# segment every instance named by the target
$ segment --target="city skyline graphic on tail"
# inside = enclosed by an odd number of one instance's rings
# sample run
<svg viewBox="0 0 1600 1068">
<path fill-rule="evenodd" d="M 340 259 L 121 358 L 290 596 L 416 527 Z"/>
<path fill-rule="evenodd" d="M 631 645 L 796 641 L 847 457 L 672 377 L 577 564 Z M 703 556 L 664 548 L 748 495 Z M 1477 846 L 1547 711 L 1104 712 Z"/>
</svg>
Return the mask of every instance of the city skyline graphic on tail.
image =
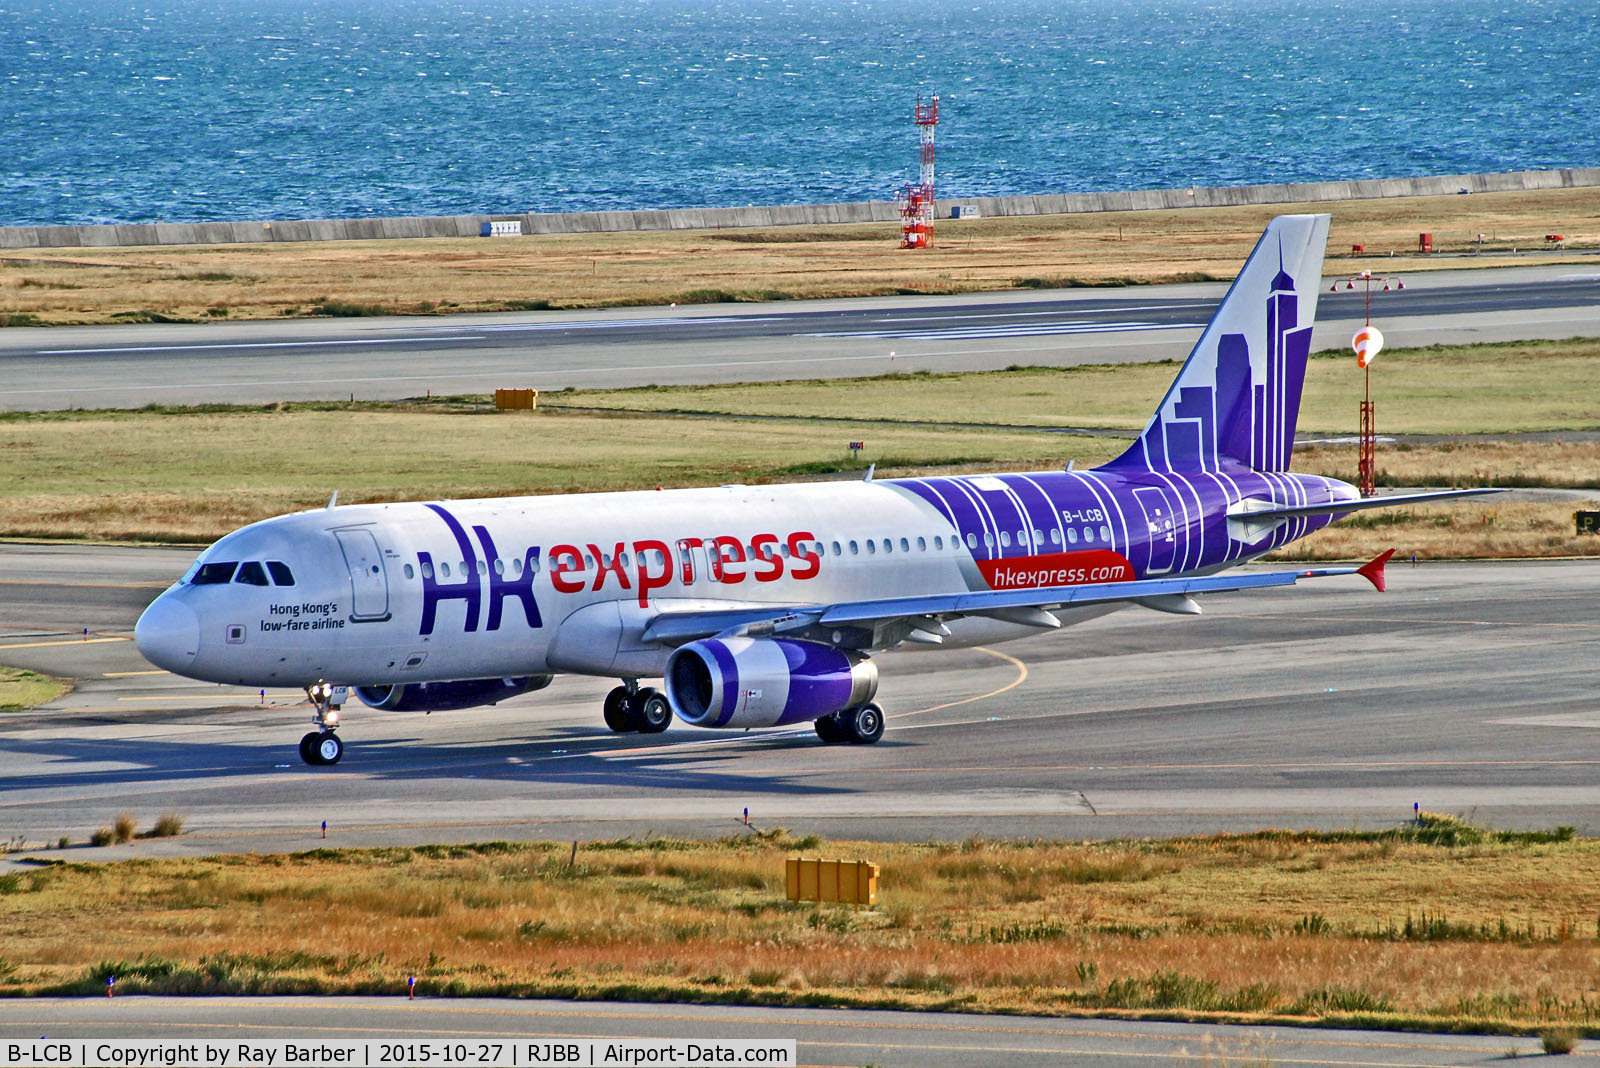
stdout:
<svg viewBox="0 0 1600 1068">
<path fill-rule="evenodd" d="M 1229 464 L 1267 473 L 1288 471 L 1318 298 L 1329 219 L 1327 215 L 1279 217 L 1265 232 L 1136 444 L 1106 468 L 1142 467 L 1151 470 L 1218 470 Z"/>
<path fill-rule="evenodd" d="M 317 730 L 301 739 L 301 758 L 311 765 L 337 764 L 343 753 L 339 708 L 348 692 L 386 714 L 471 709 L 541 689 L 560 673 L 619 679 L 604 702 L 603 720 L 611 731 L 657 733 L 673 724 L 734 730 L 811 724 L 822 743 L 877 741 L 887 718 L 875 701 L 880 650 L 970 647 L 1033 636 L 1130 606 L 1193 616 L 1204 594 L 1288 586 L 1307 578 L 1360 574 L 1382 590 L 1384 555 L 1360 568 L 1232 569 L 1359 509 L 1418 503 L 1482 490 L 1363 499 L 1340 479 L 1289 471 L 1329 223 L 1327 215 L 1283 216 L 1270 223 L 1141 434 L 1120 456 L 1097 468 L 823 482 L 334 506 L 258 522 L 218 540 L 139 619 L 135 640 L 153 664 L 192 678 L 251 687 L 294 685 L 306 688 Z"/>
</svg>

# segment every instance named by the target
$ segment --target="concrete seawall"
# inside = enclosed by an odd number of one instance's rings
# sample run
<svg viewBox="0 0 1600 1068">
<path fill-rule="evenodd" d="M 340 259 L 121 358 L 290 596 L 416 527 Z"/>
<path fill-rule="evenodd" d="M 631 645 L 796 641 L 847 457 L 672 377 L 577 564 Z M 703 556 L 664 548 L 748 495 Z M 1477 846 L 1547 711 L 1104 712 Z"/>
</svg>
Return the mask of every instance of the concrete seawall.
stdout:
<svg viewBox="0 0 1600 1068">
<path fill-rule="evenodd" d="M 540 214 L 509 214 L 369 219 L 0 227 L 0 248 L 93 247 L 361 240 L 443 237 L 476 237 L 486 222 L 519 221 L 524 235 L 737 228 L 897 221 L 899 212 L 894 201 L 840 204 Z M 985 217 L 1041 215 L 1317 202 L 1600 186 L 1600 168 L 1371 180 L 1009 197 L 940 199 L 939 213 L 946 216 L 954 205 L 974 208 Z"/>
</svg>

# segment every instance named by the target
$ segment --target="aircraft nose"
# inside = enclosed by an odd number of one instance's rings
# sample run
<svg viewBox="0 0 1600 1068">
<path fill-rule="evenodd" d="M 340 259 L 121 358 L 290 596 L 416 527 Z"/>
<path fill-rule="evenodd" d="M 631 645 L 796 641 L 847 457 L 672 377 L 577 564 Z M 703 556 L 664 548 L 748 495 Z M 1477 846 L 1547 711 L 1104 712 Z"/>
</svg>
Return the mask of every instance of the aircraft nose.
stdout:
<svg viewBox="0 0 1600 1068">
<path fill-rule="evenodd" d="M 135 626 L 135 641 L 142 655 L 156 666 L 182 674 L 192 665 L 198 650 L 199 634 L 199 619 L 193 609 L 169 596 L 164 595 L 157 598 L 141 615 Z"/>
</svg>

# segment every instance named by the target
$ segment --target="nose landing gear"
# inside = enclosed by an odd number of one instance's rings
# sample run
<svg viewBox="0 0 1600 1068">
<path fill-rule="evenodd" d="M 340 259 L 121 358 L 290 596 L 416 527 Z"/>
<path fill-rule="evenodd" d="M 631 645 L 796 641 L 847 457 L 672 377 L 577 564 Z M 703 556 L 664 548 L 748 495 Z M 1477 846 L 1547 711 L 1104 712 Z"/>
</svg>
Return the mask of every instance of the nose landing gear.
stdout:
<svg viewBox="0 0 1600 1068">
<path fill-rule="evenodd" d="M 339 724 L 339 708 L 347 691 L 347 687 L 335 687 L 322 681 L 307 688 L 307 695 L 314 708 L 312 721 L 319 729 L 305 735 L 300 741 L 299 750 L 301 758 L 307 765 L 326 766 L 337 764 L 342 758 L 344 747 L 342 741 L 335 733 Z"/>
</svg>

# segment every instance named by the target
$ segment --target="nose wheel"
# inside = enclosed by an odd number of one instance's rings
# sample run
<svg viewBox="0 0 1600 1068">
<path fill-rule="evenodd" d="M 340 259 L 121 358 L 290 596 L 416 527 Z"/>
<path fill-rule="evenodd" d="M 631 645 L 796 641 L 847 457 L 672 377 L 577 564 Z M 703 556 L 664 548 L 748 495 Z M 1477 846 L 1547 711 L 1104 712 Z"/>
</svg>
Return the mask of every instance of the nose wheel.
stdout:
<svg viewBox="0 0 1600 1068">
<path fill-rule="evenodd" d="M 305 735 L 300 741 L 299 752 L 304 763 L 313 766 L 328 766 L 336 764 L 342 759 L 344 747 L 336 732 L 340 718 L 339 708 L 347 688 L 320 682 L 307 688 L 307 695 L 314 708 L 312 722 L 319 729 Z"/>
</svg>

